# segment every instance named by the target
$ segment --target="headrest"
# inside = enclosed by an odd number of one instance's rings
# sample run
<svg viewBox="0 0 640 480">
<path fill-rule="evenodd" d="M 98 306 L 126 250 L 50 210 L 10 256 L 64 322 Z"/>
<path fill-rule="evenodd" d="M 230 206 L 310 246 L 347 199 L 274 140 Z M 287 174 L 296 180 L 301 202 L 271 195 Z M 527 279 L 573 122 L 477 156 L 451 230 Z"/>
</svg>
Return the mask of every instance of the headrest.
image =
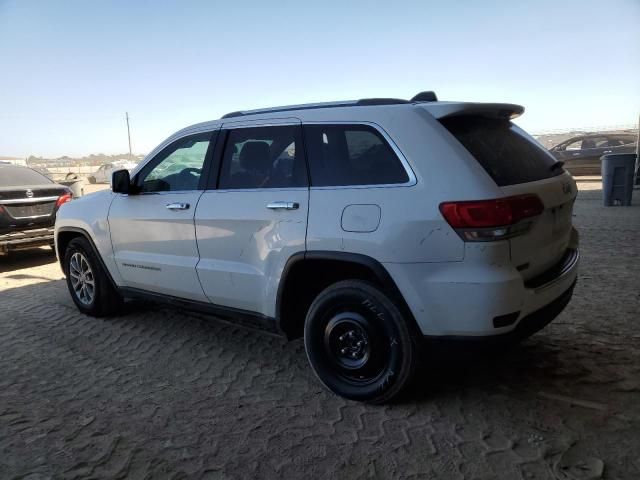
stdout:
<svg viewBox="0 0 640 480">
<path fill-rule="evenodd" d="M 249 171 L 267 172 L 271 168 L 270 153 L 270 149 L 268 143 L 261 141 L 249 141 L 244 144 L 240 153 L 239 161 L 242 168 Z"/>
</svg>

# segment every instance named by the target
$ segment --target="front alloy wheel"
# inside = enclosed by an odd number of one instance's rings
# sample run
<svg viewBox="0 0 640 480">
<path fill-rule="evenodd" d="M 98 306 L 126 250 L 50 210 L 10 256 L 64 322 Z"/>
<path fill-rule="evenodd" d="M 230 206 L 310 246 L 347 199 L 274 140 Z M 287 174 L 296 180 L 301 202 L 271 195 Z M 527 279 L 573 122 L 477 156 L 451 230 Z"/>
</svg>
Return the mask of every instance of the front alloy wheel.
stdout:
<svg viewBox="0 0 640 480">
<path fill-rule="evenodd" d="M 95 282 L 92 270 L 86 257 L 81 252 L 75 252 L 71 257 L 69 265 L 69 274 L 73 291 L 77 299 L 84 305 L 91 305 L 94 299 L 95 291 Z"/>
<path fill-rule="evenodd" d="M 69 242 L 64 253 L 63 267 L 66 277 L 68 289 L 75 304 L 82 313 L 97 317 L 109 315 L 114 313 L 122 306 L 122 299 L 112 284 L 93 247 L 85 237 L 76 237 Z"/>
</svg>

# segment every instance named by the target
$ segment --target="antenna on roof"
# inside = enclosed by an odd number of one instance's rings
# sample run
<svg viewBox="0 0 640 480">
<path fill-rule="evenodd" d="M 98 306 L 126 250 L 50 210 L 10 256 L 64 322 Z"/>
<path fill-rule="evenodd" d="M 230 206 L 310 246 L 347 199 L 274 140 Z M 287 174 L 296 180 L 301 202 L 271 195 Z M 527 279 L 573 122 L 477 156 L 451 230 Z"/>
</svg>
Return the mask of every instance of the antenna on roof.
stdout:
<svg viewBox="0 0 640 480">
<path fill-rule="evenodd" d="M 423 91 L 414 96 L 411 100 L 413 102 L 433 102 L 438 100 L 436 95 L 435 92 L 431 91 Z"/>
</svg>

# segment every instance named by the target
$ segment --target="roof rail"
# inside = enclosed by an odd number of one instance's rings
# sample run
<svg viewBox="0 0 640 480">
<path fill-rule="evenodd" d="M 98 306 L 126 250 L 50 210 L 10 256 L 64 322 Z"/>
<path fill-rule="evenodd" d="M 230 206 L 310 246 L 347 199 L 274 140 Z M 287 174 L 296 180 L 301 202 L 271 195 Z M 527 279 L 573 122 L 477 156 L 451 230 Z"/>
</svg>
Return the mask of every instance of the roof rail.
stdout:
<svg viewBox="0 0 640 480">
<path fill-rule="evenodd" d="M 232 112 L 224 115 L 220 118 L 230 118 L 265 113 L 282 112 L 298 110 L 304 110 L 324 108 L 350 106 L 356 104 L 357 101 L 339 101 L 337 102 L 325 102 L 305 104 L 294 105 L 275 107 Z"/>
<path fill-rule="evenodd" d="M 285 106 L 251 110 L 230 112 L 222 116 L 221 119 L 231 118 L 264 113 L 284 112 L 298 110 L 305 110 L 325 108 L 331 108 L 351 106 L 371 106 L 380 105 L 407 104 L 412 102 L 403 99 L 385 98 L 370 98 L 366 99 L 354 100 L 349 101 L 327 102 L 307 104 Z"/>
<path fill-rule="evenodd" d="M 366 99 L 361 99 L 356 102 L 356 106 L 369 106 L 382 105 L 403 104 L 407 104 L 412 102 L 403 99 L 387 98 L 368 98 Z"/>
</svg>

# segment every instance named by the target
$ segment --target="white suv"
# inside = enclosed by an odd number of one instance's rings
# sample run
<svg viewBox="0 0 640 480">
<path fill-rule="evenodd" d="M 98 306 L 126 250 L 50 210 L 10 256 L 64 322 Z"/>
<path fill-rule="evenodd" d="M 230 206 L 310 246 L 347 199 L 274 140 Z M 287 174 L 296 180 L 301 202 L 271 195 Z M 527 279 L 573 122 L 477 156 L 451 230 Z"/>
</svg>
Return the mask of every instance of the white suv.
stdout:
<svg viewBox="0 0 640 480">
<path fill-rule="evenodd" d="M 265 325 L 292 338 L 303 336 L 310 364 L 324 385 L 343 397 L 381 403 L 397 395 L 410 380 L 423 337 L 516 340 L 533 334 L 560 313 L 572 296 L 578 268 L 578 234 L 572 226 L 572 208 L 577 193 L 575 181 L 554 158 L 510 120 L 524 112 L 520 105 L 438 102 L 430 91 L 408 100 L 375 99 L 235 112 L 217 120 L 191 126 L 174 134 L 148 155 L 131 174 L 125 170 L 114 173 L 111 190 L 90 195 L 62 206 L 56 221 L 57 252 L 74 302 L 83 313 L 98 316 L 113 314 L 125 298 L 144 297 Z"/>
</svg>

